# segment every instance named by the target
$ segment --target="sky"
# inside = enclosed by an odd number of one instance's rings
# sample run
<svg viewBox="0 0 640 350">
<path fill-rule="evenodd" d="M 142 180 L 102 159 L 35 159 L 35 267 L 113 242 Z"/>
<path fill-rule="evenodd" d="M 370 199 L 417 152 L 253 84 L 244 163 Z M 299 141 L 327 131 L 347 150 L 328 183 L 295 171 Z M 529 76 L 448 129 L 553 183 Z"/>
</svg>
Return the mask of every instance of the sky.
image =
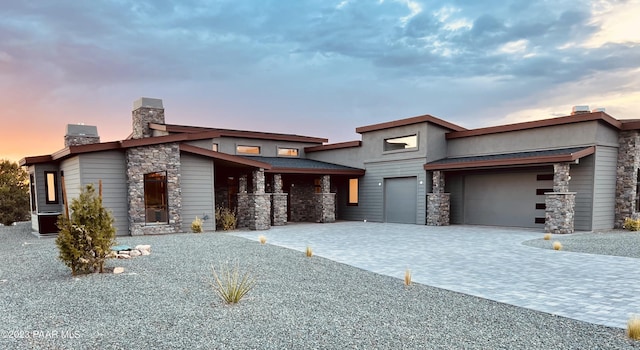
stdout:
<svg viewBox="0 0 640 350">
<path fill-rule="evenodd" d="M 125 139 L 130 134 L 132 102 L 141 97 L 161 98 L 164 102 L 166 123 L 286 133 L 329 138 L 330 143 L 361 139 L 354 128 L 428 113 L 466 128 L 473 128 L 564 116 L 577 104 L 602 109 L 617 119 L 640 118 L 640 0 L 564 0 L 542 1 L 518 0 L 211 0 L 120 0 L 104 1 L 50 0 L 0 1 L 0 158 L 15 161 L 26 156 L 49 154 L 62 149 L 66 124 L 82 123 L 96 126 L 103 142 Z"/>
</svg>

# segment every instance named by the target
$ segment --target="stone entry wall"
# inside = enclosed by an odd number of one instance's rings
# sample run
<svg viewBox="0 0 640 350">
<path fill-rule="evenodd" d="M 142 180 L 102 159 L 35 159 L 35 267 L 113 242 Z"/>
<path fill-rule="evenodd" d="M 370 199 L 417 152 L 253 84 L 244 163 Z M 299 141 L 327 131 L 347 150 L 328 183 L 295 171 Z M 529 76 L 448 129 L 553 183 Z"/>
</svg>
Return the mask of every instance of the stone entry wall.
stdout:
<svg viewBox="0 0 640 350">
<path fill-rule="evenodd" d="M 638 208 L 636 208 L 635 203 L 638 195 L 637 190 L 637 175 L 640 164 L 640 133 L 636 130 L 630 130 L 628 131 L 621 131 L 618 138 L 619 146 L 617 164 L 616 199 L 614 225 L 617 228 L 621 228 L 624 222 L 625 218 L 638 218 Z"/>
<path fill-rule="evenodd" d="M 180 182 L 180 156 L 178 143 L 163 144 L 130 148 L 126 152 L 127 175 L 129 214 L 129 229 L 131 235 L 158 234 L 180 232 L 182 202 Z M 168 200 L 167 198 L 169 224 L 147 224 L 145 215 L 144 182 L 144 175 L 149 173 L 166 171 L 167 178 Z"/>
<path fill-rule="evenodd" d="M 272 201 L 271 205 L 272 217 L 271 224 L 275 226 L 281 226 L 287 224 L 287 200 L 288 194 L 283 192 L 283 185 L 282 178 L 281 174 L 273 174 L 272 195 Z"/>
<path fill-rule="evenodd" d="M 426 224 L 430 226 L 446 226 L 450 224 L 450 193 L 444 193 L 445 183 L 444 173 L 440 171 L 433 171 L 432 176 L 433 182 L 432 193 L 427 193 L 427 216 Z"/>
<path fill-rule="evenodd" d="M 270 228 L 271 220 L 271 194 L 265 192 L 265 178 L 263 168 L 252 172 L 252 193 L 248 193 L 247 182 L 247 175 L 242 175 L 239 180 L 238 206 L 237 213 L 238 227 L 246 227 L 252 230 L 265 230 Z"/>
</svg>

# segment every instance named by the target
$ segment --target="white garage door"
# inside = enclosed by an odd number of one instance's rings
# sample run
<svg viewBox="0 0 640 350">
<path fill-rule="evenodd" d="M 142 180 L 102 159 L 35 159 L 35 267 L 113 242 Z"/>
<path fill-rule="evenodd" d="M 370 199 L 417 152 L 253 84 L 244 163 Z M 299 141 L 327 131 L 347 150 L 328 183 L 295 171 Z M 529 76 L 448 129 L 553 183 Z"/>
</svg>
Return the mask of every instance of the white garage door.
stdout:
<svg viewBox="0 0 640 350">
<path fill-rule="evenodd" d="M 548 174 L 528 173 L 497 173 L 493 174 L 465 175 L 464 190 L 464 222 L 468 224 L 525 227 L 541 227 L 544 223 L 544 205 L 545 199 L 544 192 L 549 192 L 553 183 Z"/>
</svg>

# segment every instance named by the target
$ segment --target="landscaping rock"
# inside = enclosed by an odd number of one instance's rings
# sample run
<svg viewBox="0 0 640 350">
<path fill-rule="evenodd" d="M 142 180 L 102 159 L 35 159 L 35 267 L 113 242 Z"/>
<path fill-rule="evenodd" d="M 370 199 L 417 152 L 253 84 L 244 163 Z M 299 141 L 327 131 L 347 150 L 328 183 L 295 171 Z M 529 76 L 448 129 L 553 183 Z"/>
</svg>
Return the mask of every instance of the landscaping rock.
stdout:
<svg viewBox="0 0 640 350">
<path fill-rule="evenodd" d="M 113 273 L 116 274 L 120 274 L 124 272 L 124 268 L 122 267 L 116 267 L 113 269 Z"/>
</svg>

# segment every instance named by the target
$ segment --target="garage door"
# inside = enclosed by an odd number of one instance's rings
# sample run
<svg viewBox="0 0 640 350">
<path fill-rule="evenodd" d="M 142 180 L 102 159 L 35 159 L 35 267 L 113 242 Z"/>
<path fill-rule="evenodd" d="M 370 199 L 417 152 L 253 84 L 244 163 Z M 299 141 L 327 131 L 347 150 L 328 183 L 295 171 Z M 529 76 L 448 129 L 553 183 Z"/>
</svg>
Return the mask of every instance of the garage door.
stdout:
<svg viewBox="0 0 640 350">
<path fill-rule="evenodd" d="M 393 178 L 385 179 L 384 183 L 385 187 L 385 221 L 393 223 L 408 223 L 415 224 L 417 215 L 417 177 L 404 177 L 402 178 Z"/>
<path fill-rule="evenodd" d="M 464 220 L 466 224 L 490 225 L 524 227 L 541 227 L 544 223 L 544 205 L 545 199 L 544 192 L 549 192 L 553 185 L 548 174 L 528 173 L 498 173 L 494 174 L 465 175 L 464 190 Z"/>
</svg>

